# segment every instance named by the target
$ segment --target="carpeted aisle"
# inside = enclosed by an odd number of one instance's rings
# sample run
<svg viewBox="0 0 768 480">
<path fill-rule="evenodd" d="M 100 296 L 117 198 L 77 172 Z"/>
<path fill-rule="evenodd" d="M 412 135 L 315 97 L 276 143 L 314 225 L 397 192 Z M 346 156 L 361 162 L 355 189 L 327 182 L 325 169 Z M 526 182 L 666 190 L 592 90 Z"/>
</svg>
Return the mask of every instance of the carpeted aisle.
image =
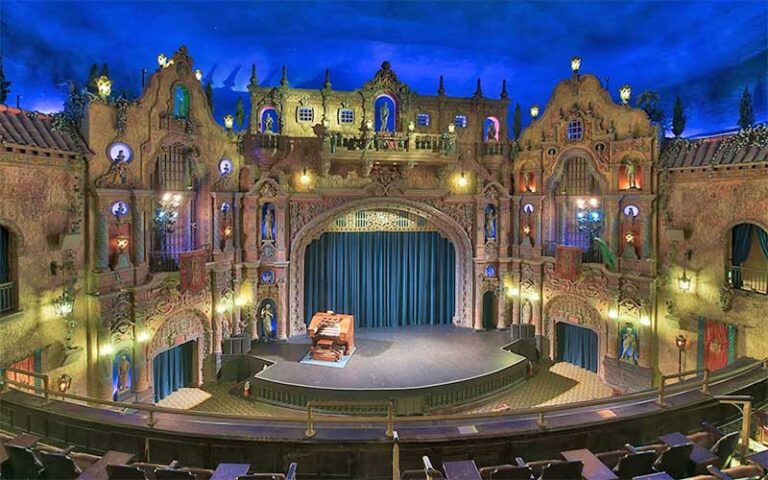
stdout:
<svg viewBox="0 0 768 480">
<path fill-rule="evenodd" d="M 188 410 L 204 402 L 210 398 L 211 394 L 200 389 L 196 388 L 181 388 L 159 401 L 156 405 L 160 407 Z"/>
</svg>

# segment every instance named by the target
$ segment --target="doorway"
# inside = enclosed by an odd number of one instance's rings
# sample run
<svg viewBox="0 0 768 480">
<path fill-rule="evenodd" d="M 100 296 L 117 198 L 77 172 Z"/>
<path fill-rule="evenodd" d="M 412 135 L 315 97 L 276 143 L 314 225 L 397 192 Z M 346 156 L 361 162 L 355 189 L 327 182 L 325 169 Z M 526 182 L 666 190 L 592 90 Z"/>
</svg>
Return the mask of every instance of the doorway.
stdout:
<svg viewBox="0 0 768 480">
<path fill-rule="evenodd" d="M 154 357 L 153 362 L 153 377 L 154 401 L 157 402 L 179 389 L 193 384 L 194 355 L 195 345 L 196 341 L 190 341 L 161 352 Z"/>
<path fill-rule="evenodd" d="M 557 355 L 557 360 L 567 362 L 591 371 L 597 373 L 598 369 L 598 338 L 596 333 L 590 329 L 572 324 L 562 322 L 558 322 L 556 327 Z"/>
</svg>

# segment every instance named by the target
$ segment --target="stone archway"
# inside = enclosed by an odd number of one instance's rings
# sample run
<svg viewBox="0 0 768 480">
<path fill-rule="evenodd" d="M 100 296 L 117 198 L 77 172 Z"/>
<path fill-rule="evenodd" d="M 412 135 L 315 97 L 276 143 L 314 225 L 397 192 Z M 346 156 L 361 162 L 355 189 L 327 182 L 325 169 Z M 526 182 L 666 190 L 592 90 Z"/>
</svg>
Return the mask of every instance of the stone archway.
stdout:
<svg viewBox="0 0 768 480">
<path fill-rule="evenodd" d="M 211 353 L 212 339 L 212 333 L 208 317 L 201 311 L 194 309 L 185 309 L 168 317 L 154 333 L 148 347 L 146 359 L 147 377 L 151 385 L 153 376 L 153 360 L 160 353 L 182 343 L 195 340 L 195 347 L 193 355 L 195 360 L 194 371 L 194 381 L 198 384 L 202 384 L 202 370 L 204 358 Z M 177 342 L 177 338 L 184 336 L 183 342 Z"/>
<path fill-rule="evenodd" d="M 420 202 L 399 198 L 371 198 L 362 200 L 351 201 L 319 215 L 300 229 L 291 245 L 290 256 L 289 293 L 290 303 L 289 315 L 279 317 L 281 322 L 289 321 L 284 325 L 278 324 L 278 330 L 285 331 L 287 336 L 304 333 L 306 329 L 304 322 L 304 270 L 306 250 L 310 243 L 325 232 L 328 222 L 337 217 L 354 210 L 370 208 L 383 209 L 391 209 L 409 212 L 429 220 L 439 232 L 453 243 L 456 257 L 455 266 L 455 315 L 453 321 L 456 326 L 473 327 L 474 322 L 473 305 L 474 288 L 472 246 L 470 239 L 463 227 L 447 214 L 433 207 Z"/>
<path fill-rule="evenodd" d="M 550 355 L 554 358 L 557 347 L 557 333 L 556 324 L 561 322 L 589 329 L 597 334 L 598 342 L 598 375 L 604 379 L 604 360 L 608 353 L 608 342 L 612 341 L 609 329 L 608 321 L 604 319 L 597 309 L 584 299 L 573 295 L 560 295 L 548 301 L 544 308 L 544 320 L 545 336 L 549 338 L 550 346 Z"/>
</svg>

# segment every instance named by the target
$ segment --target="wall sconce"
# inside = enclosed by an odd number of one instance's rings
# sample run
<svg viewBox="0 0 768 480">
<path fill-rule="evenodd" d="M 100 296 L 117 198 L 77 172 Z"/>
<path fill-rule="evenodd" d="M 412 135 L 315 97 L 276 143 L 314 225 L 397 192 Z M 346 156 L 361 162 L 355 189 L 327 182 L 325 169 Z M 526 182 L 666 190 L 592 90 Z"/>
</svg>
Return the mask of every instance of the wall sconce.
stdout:
<svg viewBox="0 0 768 480">
<path fill-rule="evenodd" d="M 103 99 L 105 99 L 110 96 L 111 92 L 112 81 L 106 76 L 102 75 L 96 79 L 96 84 L 99 96 Z"/>
<path fill-rule="evenodd" d="M 65 373 L 60 375 L 56 381 L 56 385 L 59 392 L 63 394 L 67 392 L 70 389 L 72 381 L 72 377 Z"/>
<path fill-rule="evenodd" d="M 311 178 L 307 169 L 305 168 L 299 179 L 300 183 L 304 185 L 306 185 L 310 183 Z"/>
<path fill-rule="evenodd" d="M 650 316 L 643 314 L 645 315 L 641 315 L 640 320 L 640 324 L 647 327 L 651 325 L 651 321 L 649 317 Z"/>
<path fill-rule="evenodd" d="M 457 184 L 460 188 L 464 188 L 468 185 L 468 181 L 465 175 L 465 172 L 462 170 L 458 179 L 457 180 Z"/>
<path fill-rule="evenodd" d="M 149 332 L 145 330 L 143 330 L 137 335 L 136 340 L 137 342 L 142 343 L 146 342 L 150 337 Z"/>
<path fill-rule="evenodd" d="M 114 346 L 110 343 L 106 344 L 104 344 L 100 349 L 100 354 L 103 356 L 109 356 L 113 354 L 114 352 Z"/>
<path fill-rule="evenodd" d="M 619 318 L 618 311 L 618 310 L 614 308 L 610 308 L 608 312 L 608 317 L 613 320 L 617 320 Z"/>
<path fill-rule="evenodd" d="M 373 122 L 370 120 L 366 120 L 365 125 L 366 129 L 369 131 L 373 130 Z"/>
<path fill-rule="evenodd" d="M 534 301 L 538 301 L 540 298 L 539 294 L 535 292 L 534 292 L 532 293 L 531 293 L 526 296 L 529 300 Z"/>
<path fill-rule="evenodd" d="M 65 288 L 61 294 L 55 298 L 53 302 L 54 310 L 57 315 L 61 317 L 65 317 L 71 313 L 72 313 L 74 304 L 74 298 L 71 289 Z"/>
<path fill-rule="evenodd" d="M 686 266 L 684 263 L 683 268 L 683 275 L 678 278 L 678 286 L 680 290 L 686 292 L 690 290 L 691 284 L 691 278 L 687 276 Z M 692 250 L 687 250 L 685 253 L 685 257 L 687 261 L 690 261 L 692 254 Z"/>
<path fill-rule="evenodd" d="M 455 133 L 455 124 L 453 123 L 449 123 L 448 128 L 448 133 L 451 134 Z"/>
<path fill-rule="evenodd" d="M 224 302 L 222 300 L 216 307 L 216 313 L 221 314 L 222 314 L 226 313 L 228 309 L 228 305 Z"/>
<path fill-rule="evenodd" d="M 629 102 L 631 95 L 631 86 L 627 84 L 626 84 L 619 88 L 619 94 L 623 105 L 627 105 Z"/>
<path fill-rule="evenodd" d="M 234 117 L 230 114 L 228 114 L 224 116 L 224 124 L 226 129 L 228 130 L 232 130 L 234 125 Z"/>
<path fill-rule="evenodd" d="M 248 303 L 248 299 L 243 295 L 238 295 L 235 300 L 235 304 L 237 307 L 241 307 L 247 304 Z"/>
<path fill-rule="evenodd" d="M 535 120 L 539 115 L 539 105 L 534 105 L 530 107 L 530 113 L 531 117 Z"/>
<path fill-rule="evenodd" d="M 581 64 L 581 58 L 577 56 L 575 56 L 571 58 L 570 63 L 571 68 L 574 75 L 577 75 L 579 71 Z"/>
<path fill-rule="evenodd" d="M 523 232 L 525 235 L 529 235 L 531 231 L 531 229 L 529 225 L 527 223 L 523 228 Z"/>
<path fill-rule="evenodd" d="M 687 343 L 687 338 L 681 334 L 676 337 L 675 342 L 679 352 L 678 357 L 678 362 L 679 366 L 678 370 L 680 374 L 682 371 L 682 367 L 683 353 L 686 347 Z"/>
<path fill-rule="evenodd" d="M 515 297 L 519 296 L 519 289 L 516 287 L 509 287 L 506 289 L 506 293 L 508 297 Z"/>
<path fill-rule="evenodd" d="M 162 53 L 158 54 L 157 59 L 158 65 L 162 68 L 164 68 L 168 66 L 168 59 L 165 54 Z"/>
<path fill-rule="evenodd" d="M 232 235 L 232 227 L 228 225 L 224 228 L 223 233 L 225 239 L 229 239 Z"/>
<path fill-rule="evenodd" d="M 408 129 L 409 133 L 413 133 L 415 130 L 415 123 L 412 121 L 411 120 L 408 124 Z"/>
<path fill-rule="evenodd" d="M 198 70 L 195 70 L 195 76 L 196 80 L 201 81 L 203 77 L 203 74 L 201 70 L 200 69 L 196 69 Z"/>
</svg>

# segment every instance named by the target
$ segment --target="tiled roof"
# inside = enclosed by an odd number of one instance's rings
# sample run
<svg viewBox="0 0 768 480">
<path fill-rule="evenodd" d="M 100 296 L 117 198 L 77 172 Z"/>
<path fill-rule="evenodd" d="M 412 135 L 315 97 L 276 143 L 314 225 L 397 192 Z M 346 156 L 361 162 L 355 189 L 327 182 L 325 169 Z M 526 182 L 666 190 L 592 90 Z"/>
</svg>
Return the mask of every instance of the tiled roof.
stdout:
<svg viewBox="0 0 768 480">
<path fill-rule="evenodd" d="M 51 116 L 40 113 L 25 111 L 3 105 L 0 105 L 0 144 L 8 144 L 26 147 L 34 147 L 62 152 L 82 154 L 88 151 L 84 143 L 79 137 L 73 138 L 66 132 L 54 130 Z"/>
<path fill-rule="evenodd" d="M 728 142 L 732 135 L 719 136 L 689 141 L 674 140 L 669 142 L 664 146 L 661 157 L 663 163 L 661 167 L 670 169 L 683 168 L 696 168 L 712 166 L 734 166 L 748 164 L 768 162 L 768 146 L 749 146 L 739 147 L 733 142 Z"/>
</svg>

